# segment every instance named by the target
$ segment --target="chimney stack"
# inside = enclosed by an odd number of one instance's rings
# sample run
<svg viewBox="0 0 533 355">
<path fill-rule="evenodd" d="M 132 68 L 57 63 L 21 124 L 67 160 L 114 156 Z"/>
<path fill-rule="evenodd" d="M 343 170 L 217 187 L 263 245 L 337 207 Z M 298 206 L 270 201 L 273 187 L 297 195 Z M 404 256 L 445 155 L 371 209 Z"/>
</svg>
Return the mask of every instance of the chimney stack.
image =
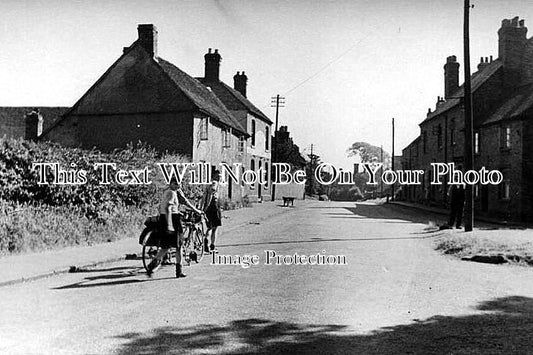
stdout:
<svg viewBox="0 0 533 355">
<path fill-rule="evenodd" d="M 139 24 L 138 27 L 138 42 L 145 50 L 149 55 L 153 57 L 157 57 L 157 37 L 158 33 L 156 27 L 152 24 Z"/>
<path fill-rule="evenodd" d="M 218 53 L 218 49 L 215 49 L 214 53 L 212 53 L 212 49 L 209 47 L 208 52 L 204 57 L 205 61 L 205 79 L 209 81 L 219 81 L 219 74 L 221 58 L 220 54 Z"/>
<path fill-rule="evenodd" d="M 444 66 L 445 93 L 444 97 L 446 100 L 452 97 L 452 95 L 459 87 L 459 63 L 457 63 L 456 56 L 449 56 Z"/>
<path fill-rule="evenodd" d="M 488 57 L 481 57 L 480 60 L 480 62 L 477 67 L 478 71 L 480 71 L 482 70 L 490 64 L 489 59 Z"/>
<path fill-rule="evenodd" d="M 42 133 L 43 129 L 43 116 L 39 113 L 39 109 L 35 108 L 32 112 L 26 114 L 25 121 L 25 140 L 31 140 L 35 141 Z"/>
<path fill-rule="evenodd" d="M 244 97 L 246 97 L 247 89 L 247 75 L 246 77 L 244 70 L 241 75 L 238 71 L 234 77 L 233 76 L 234 82 L 234 89 L 241 93 Z"/>
<path fill-rule="evenodd" d="M 507 81 L 510 83 L 516 83 L 520 82 L 522 69 L 525 56 L 527 29 L 524 24 L 524 20 L 519 20 L 518 16 L 512 19 L 503 19 L 501 27 L 498 31 L 499 40 L 498 45 L 498 54 L 499 58 L 502 62 Z"/>
</svg>

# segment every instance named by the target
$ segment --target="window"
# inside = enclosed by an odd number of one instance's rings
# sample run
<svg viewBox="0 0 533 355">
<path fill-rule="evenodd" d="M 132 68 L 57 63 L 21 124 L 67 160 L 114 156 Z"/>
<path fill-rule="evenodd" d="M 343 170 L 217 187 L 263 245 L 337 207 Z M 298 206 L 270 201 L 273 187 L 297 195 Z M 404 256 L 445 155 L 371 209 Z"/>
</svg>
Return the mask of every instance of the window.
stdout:
<svg viewBox="0 0 533 355">
<path fill-rule="evenodd" d="M 501 138 L 501 143 L 500 145 L 502 149 L 510 149 L 511 145 L 511 130 L 510 126 L 503 126 L 500 131 L 500 136 L 501 134 L 500 140 Z"/>
<path fill-rule="evenodd" d="M 230 148 L 231 146 L 231 132 L 229 128 L 227 129 L 223 129 L 222 134 L 223 132 L 223 147 L 226 148 Z"/>
<path fill-rule="evenodd" d="M 200 120 L 200 125 L 199 129 L 200 133 L 200 140 L 207 140 L 208 138 L 208 117 L 202 117 Z"/>
<path fill-rule="evenodd" d="M 437 127 L 436 132 L 437 130 L 437 138 L 438 148 L 441 149 L 442 149 L 443 145 L 443 141 L 442 136 L 443 138 L 442 130 L 442 126 L 439 124 Z"/>
<path fill-rule="evenodd" d="M 269 150 L 269 145 L 270 137 L 269 128 L 267 125 L 265 128 L 265 150 Z"/>
<path fill-rule="evenodd" d="M 502 199 L 506 200 L 510 199 L 510 183 L 508 179 L 504 179 L 504 181 L 500 184 L 499 195 L 500 199 Z"/>
<path fill-rule="evenodd" d="M 246 142 L 244 136 L 240 136 L 239 139 L 238 151 L 241 153 L 243 153 L 245 149 L 245 146 Z"/>
<path fill-rule="evenodd" d="M 255 120 L 252 120 L 251 123 L 252 132 L 251 133 L 251 143 L 252 147 L 255 147 L 255 138 L 256 128 L 256 124 Z"/>
<path fill-rule="evenodd" d="M 452 146 L 456 145 L 456 132 L 455 125 L 456 127 L 455 118 L 452 118 L 450 121 L 450 143 Z"/>
<path fill-rule="evenodd" d="M 250 167 L 252 171 L 255 171 L 255 161 L 253 158 L 251 161 Z M 254 189 L 255 188 L 255 184 L 250 184 L 249 187 L 250 189 Z"/>
<path fill-rule="evenodd" d="M 479 132 L 475 132 L 474 135 L 474 154 L 479 154 Z"/>
<path fill-rule="evenodd" d="M 268 162 L 265 162 L 264 164 L 264 168 L 265 172 L 264 173 L 265 177 L 265 181 L 267 182 L 265 185 L 265 189 L 268 188 L 269 174 L 269 169 Z"/>
</svg>

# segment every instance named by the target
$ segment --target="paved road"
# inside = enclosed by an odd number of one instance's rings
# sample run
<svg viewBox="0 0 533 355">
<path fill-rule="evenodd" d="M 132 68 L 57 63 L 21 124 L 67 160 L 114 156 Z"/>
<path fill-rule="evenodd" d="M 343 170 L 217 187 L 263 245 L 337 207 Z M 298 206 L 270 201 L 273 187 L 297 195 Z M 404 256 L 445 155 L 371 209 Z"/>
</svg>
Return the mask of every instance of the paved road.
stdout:
<svg viewBox="0 0 533 355">
<path fill-rule="evenodd" d="M 259 255 L 260 264 L 251 267 L 211 265 L 209 259 L 185 269 L 188 278 L 175 280 L 172 267 L 163 268 L 150 279 L 141 271 L 139 260 L 125 261 L 81 273 L 69 274 L 0 289 L 0 353 L 102 354 L 213 353 L 305 353 L 394 354 L 529 353 L 533 345 L 533 270 L 528 268 L 468 263 L 438 254 L 431 248 L 435 234 L 428 230 L 428 223 L 433 217 L 397 207 L 335 202 L 297 202 L 295 208 L 288 208 L 285 213 L 238 228 L 225 227 L 219 246 L 220 255 Z M 265 265 L 265 250 L 273 250 L 279 255 L 345 255 L 347 265 Z"/>
</svg>

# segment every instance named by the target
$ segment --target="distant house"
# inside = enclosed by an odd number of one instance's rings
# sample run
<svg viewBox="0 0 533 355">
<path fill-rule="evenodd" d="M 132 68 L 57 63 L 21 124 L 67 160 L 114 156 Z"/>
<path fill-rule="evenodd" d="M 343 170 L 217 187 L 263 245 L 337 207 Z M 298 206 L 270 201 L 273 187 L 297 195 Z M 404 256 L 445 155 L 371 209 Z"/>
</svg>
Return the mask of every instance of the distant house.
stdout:
<svg viewBox="0 0 533 355">
<path fill-rule="evenodd" d="M 15 138 L 21 138 L 29 140 L 35 140 L 42 134 L 43 130 L 48 129 L 53 123 L 59 119 L 61 115 L 67 111 L 69 107 L 0 107 L 0 137 Z"/>
<path fill-rule="evenodd" d="M 240 144 L 245 148 L 247 157 L 244 165 L 249 169 L 256 170 L 262 167 L 267 178 L 270 176 L 271 159 L 271 149 L 272 121 L 251 102 L 247 98 L 247 76 L 243 70 L 242 75 L 239 71 L 233 78 L 234 82 L 233 88 L 219 80 L 219 72 L 221 56 L 216 48 L 213 54 L 210 48 L 205 56 L 205 73 L 203 78 L 196 78 L 211 90 L 233 115 L 246 130 L 250 137 L 247 141 L 241 141 Z M 269 187 L 269 183 L 263 186 L 258 183 L 256 185 L 245 185 L 245 193 L 258 199 L 271 198 L 268 193 Z"/>
<path fill-rule="evenodd" d="M 504 181 L 497 186 L 481 184 L 474 186 L 475 208 L 478 213 L 510 220 L 514 219 L 531 220 L 533 214 L 533 38 L 526 38 L 527 29 L 524 25 L 524 21 L 517 18 L 502 20 L 502 25 L 498 32 L 498 58 L 494 60 L 490 57 L 482 58 L 471 78 L 472 84 L 474 127 L 474 167 L 477 171 L 483 166 L 490 170 L 497 169 L 503 173 Z M 403 150 L 403 164 L 404 168 L 425 170 L 424 179 L 421 185 L 408 186 L 403 190 L 405 199 L 433 204 L 443 204 L 446 198 L 446 185 L 431 185 L 430 162 L 453 162 L 460 168 L 464 163 L 464 87 L 459 85 L 459 64 L 454 56 L 449 56 L 444 67 L 444 97 L 438 97 L 435 110 L 429 110 L 426 119 L 420 123 L 420 135 Z"/>
<path fill-rule="evenodd" d="M 194 162 L 209 162 L 215 165 L 224 162 L 231 164 L 237 162 L 246 163 L 246 152 L 242 144 L 248 137 L 247 130 L 211 89 L 187 74 L 174 65 L 158 56 L 157 30 L 153 24 L 138 25 L 138 38 L 130 47 L 125 47 L 121 56 L 75 104 L 71 109 L 43 133 L 42 138 L 59 143 L 65 146 L 91 148 L 107 151 L 125 147 L 128 143 L 145 142 L 160 151 L 167 151 L 186 155 Z M 222 195 L 231 199 L 240 198 L 243 189 L 229 186 Z"/>
</svg>

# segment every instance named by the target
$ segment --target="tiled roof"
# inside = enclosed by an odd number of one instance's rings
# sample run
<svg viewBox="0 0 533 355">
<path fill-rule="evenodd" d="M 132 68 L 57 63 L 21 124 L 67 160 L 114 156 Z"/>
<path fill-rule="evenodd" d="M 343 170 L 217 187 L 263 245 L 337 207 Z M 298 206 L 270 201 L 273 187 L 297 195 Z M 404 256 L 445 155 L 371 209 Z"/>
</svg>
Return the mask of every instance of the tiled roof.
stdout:
<svg viewBox="0 0 533 355">
<path fill-rule="evenodd" d="M 161 58 L 158 58 L 157 62 L 162 69 L 168 75 L 172 81 L 197 107 L 224 124 L 236 130 L 242 134 L 247 135 L 245 129 L 231 113 L 213 92 L 197 80 L 193 78 L 169 62 Z"/>
<path fill-rule="evenodd" d="M 484 83 L 498 71 L 502 66 L 501 61 L 497 59 L 489 64 L 481 70 L 473 74 L 471 78 L 471 88 L 472 94 Z M 460 104 L 461 100 L 464 95 L 464 85 L 461 85 L 457 91 L 452 94 L 452 98 L 450 98 L 441 104 L 439 106 L 435 111 L 431 112 L 423 122 L 423 123 L 428 121 L 437 116 L 451 109 Z"/>
<path fill-rule="evenodd" d="M 25 133 L 25 116 L 36 108 L 38 109 L 43 118 L 43 132 L 54 124 L 60 117 L 64 113 L 70 108 L 66 107 L 47 107 L 30 106 L 26 107 L 0 107 L 0 136 L 5 135 L 9 137 L 24 137 Z"/>
<path fill-rule="evenodd" d="M 266 122 L 267 123 L 272 124 L 272 121 L 262 112 L 245 97 L 239 92 L 221 81 L 210 81 L 204 78 L 196 78 L 205 85 L 211 88 L 212 90 L 217 96 L 224 104 L 229 110 L 246 110 L 258 118 Z"/>
<path fill-rule="evenodd" d="M 529 84 L 521 87 L 510 94 L 508 99 L 502 102 L 502 103 L 483 123 L 483 125 L 490 125 L 499 122 L 503 120 L 517 118 L 528 110 L 533 107 L 533 84 Z"/>
</svg>

